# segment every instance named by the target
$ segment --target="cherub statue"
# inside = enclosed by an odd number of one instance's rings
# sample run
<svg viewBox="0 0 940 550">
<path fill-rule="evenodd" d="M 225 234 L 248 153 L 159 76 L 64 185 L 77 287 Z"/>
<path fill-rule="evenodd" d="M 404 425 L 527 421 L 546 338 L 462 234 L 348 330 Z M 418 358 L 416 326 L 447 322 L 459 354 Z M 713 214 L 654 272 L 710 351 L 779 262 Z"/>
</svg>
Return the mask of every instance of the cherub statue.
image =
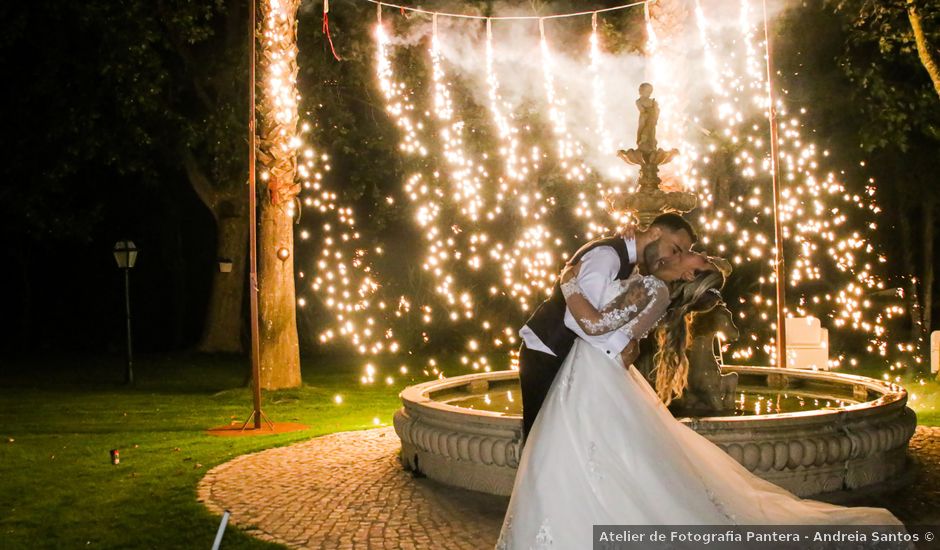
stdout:
<svg viewBox="0 0 940 550">
<path fill-rule="evenodd" d="M 656 135 L 656 127 L 659 115 L 659 106 L 655 99 L 651 97 L 653 90 L 653 86 L 649 83 L 644 82 L 640 85 L 639 90 L 640 97 L 636 101 L 636 105 L 640 113 L 637 132 L 637 148 L 641 151 L 655 151 L 657 147 Z"/>
</svg>

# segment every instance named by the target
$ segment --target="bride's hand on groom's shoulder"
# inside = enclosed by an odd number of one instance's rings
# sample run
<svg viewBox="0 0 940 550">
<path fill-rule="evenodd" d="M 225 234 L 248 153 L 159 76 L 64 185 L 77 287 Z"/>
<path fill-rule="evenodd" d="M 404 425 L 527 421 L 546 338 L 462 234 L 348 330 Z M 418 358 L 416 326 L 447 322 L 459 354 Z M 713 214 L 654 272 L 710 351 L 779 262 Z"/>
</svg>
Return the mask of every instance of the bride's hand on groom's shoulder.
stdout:
<svg viewBox="0 0 940 550">
<path fill-rule="evenodd" d="M 580 267 L 580 263 L 572 265 L 566 265 L 564 269 L 560 272 L 559 278 L 561 283 L 565 283 L 574 277 L 578 275 Z"/>
</svg>

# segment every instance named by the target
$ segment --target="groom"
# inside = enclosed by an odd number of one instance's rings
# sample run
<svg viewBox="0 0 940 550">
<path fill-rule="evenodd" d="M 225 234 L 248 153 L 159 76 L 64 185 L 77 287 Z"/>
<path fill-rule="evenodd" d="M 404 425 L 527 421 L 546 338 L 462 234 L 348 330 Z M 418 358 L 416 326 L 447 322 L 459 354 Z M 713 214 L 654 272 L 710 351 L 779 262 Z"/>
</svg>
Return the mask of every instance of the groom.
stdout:
<svg viewBox="0 0 940 550">
<path fill-rule="evenodd" d="M 538 307 L 519 332 L 523 340 L 519 357 L 519 370 L 523 407 L 523 442 L 528 435 L 552 383 L 576 338 L 580 337 L 612 357 L 626 351 L 631 364 L 636 352 L 636 342 L 625 350 L 630 343 L 620 330 L 596 336 L 586 335 L 568 311 L 557 280 L 550 296 Z M 582 246 L 566 263 L 572 265 L 581 262 L 578 279 L 586 298 L 597 308 L 603 292 L 611 281 L 628 278 L 636 268 L 646 275 L 665 263 L 676 260 L 697 241 L 697 236 L 689 223 L 678 214 L 666 213 L 655 218 L 646 231 L 638 232 L 631 236 L 628 232 L 609 237 L 598 238 Z"/>
</svg>

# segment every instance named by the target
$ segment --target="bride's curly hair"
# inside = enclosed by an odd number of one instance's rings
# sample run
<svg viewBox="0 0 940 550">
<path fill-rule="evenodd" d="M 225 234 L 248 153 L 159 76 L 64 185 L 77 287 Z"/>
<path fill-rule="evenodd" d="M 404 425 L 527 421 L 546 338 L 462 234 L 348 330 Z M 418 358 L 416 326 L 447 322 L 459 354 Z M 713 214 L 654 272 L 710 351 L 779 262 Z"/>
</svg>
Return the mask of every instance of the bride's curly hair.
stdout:
<svg viewBox="0 0 940 550">
<path fill-rule="evenodd" d="M 719 289 L 724 285 L 725 277 L 714 262 L 709 262 L 712 268 L 700 270 L 691 281 L 679 280 L 672 283 L 670 290 L 670 305 L 656 333 L 658 349 L 654 357 L 655 389 L 662 401 L 668 406 L 673 399 L 681 397 L 687 386 L 689 365 L 686 351 L 690 343 L 688 314 L 710 289 Z"/>
</svg>

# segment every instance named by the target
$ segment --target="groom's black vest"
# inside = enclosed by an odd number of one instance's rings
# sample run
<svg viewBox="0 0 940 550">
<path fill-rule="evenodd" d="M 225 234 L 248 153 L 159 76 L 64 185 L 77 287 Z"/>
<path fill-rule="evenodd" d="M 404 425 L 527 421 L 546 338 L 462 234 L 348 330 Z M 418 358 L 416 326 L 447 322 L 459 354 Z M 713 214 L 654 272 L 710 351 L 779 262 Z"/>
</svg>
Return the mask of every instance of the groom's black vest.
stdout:
<svg viewBox="0 0 940 550">
<path fill-rule="evenodd" d="M 559 360 L 563 360 L 571 348 L 576 338 L 576 334 L 565 326 L 564 319 L 566 308 L 566 303 L 558 281 L 556 280 L 549 298 L 540 305 L 525 324 L 539 337 L 539 339 L 555 353 Z M 631 275 L 635 266 L 631 263 L 625 240 L 622 236 L 613 236 L 600 238 L 585 244 L 567 261 L 569 265 L 577 263 L 589 251 L 601 246 L 610 246 L 615 250 L 620 260 L 620 269 L 617 275 L 617 279 L 625 279 Z"/>
</svg>

